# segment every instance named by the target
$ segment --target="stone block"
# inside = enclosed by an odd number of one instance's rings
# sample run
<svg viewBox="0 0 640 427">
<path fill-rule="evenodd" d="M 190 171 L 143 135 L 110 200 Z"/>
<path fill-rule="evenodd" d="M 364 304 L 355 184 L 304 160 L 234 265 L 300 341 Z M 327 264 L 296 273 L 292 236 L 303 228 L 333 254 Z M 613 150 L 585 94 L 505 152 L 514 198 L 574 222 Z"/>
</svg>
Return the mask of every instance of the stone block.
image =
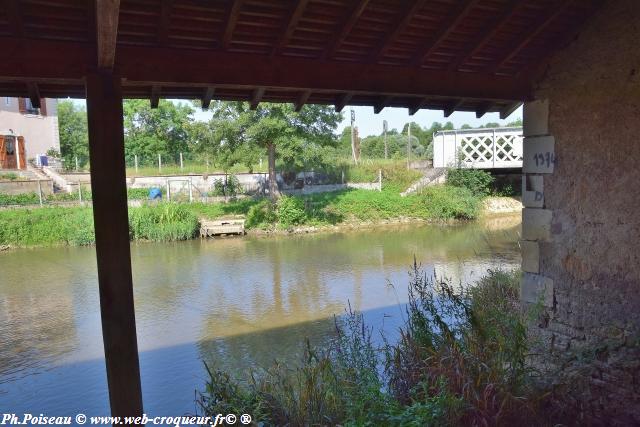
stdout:
<svg viewBox="0 0 640 427">
<path fill-rule="evenodd" d="M 543 136 L 539 137 L 526 137 L 523 144 L 523 173 L 544 174 L 553 173 L 555 163 L 556 163 L 554 146 L 555 144 L 555 140 L 553 136 Z"/>
<path fill-rule="evenodd" d="M 525 272 L 535 273 L 539 273 L 540 261 L 540 255 L 539 246 L 538 242 L 532 241 L 524 241 L 523 239 L 520 243 L 522 258 L 522 270 Z"/>
<path fill-rule="evenodd" d="M 553 280 L 538 274 L 528 273 L 524 273 L 521 282 L 520 297 L 523 302 L 534 304 L 541 302 L 546 307 L 553 307 Z"/>
<path fill-rule="evenodd" d="M 549 106 L 548 100 L 544 99 L 545 100 L 537 100 L 529 102 L 525 102 L 523 106 L 523 136 L 530 136 L 547 135 L 549 132 L 548 128 Z"/>
<path fill-rule="evenodd" d="M 525 208 L 522 212 L 522 238 L 525 240 L 535 241 L 536 240 L 549 241 L 551 237 L 551 231 L 552 211 L 547 209 Z"/>
<path fill-rule="evenodd" d="M 522 182 L 522 202 L 524 207 L 541 208 L 544 206 L 544 197 L 543 176 L 537 175 L 523 175 Z"/>
</svg>

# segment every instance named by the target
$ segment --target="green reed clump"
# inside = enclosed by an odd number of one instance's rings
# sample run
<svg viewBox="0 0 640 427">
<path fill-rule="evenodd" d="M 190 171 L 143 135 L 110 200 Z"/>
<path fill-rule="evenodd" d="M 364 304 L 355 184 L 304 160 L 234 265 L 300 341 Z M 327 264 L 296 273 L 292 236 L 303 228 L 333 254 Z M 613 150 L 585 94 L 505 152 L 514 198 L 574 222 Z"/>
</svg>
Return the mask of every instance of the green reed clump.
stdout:
<svg viewBox="0 0 640 427">
<path fill-rule="evenodd" d="M 43 246 L 59 244 L 78 245 L 89 245 L 95 242 L 92 211 L 90 208 L 76 208 L 47 207 L 43 208 L 6 210 L 0 211 L 0 244 L 20 247 L 29 246 Z"/>
<path fill-rule="evenodd" d="M 467 289 L 454 286 L 448 281 L 428 276 L 414 263 L 410 281 L 406 323 L 401 327 L 400 340 L 377 347 L 372 341 L 372 330 L 365 325 L 362 315 L 350 310 L 336 322 L 336 335 L 329 346 L 314 349 L 308 344 L 303 358 L 296 367 L 276 362 L 272 368 L 253 372 L 248 378 L 237 380 L 221 370 L 209 370 L 210 378 L 198 402 L 204 413 L 211 414 L 230 412 L 251 414 L 256 422 L 266 425 L 399 425 L 403 426 L 544 424 L 544 417 L 540 415 L 541 392 L 533 386 L 533 373 L 525 364 L 528 348 L 524 317 L 519 309 L 517 294 L 518 273 L 491 271 L 473 287 Z"/>
<path fill-rule="evenodd" d="M 136 208 L 129 209 L 129 225 L 131 238 L 137 240 L 167 241 L 180 240 L 186 240 L 194 237 L 199 229 L 199 221 L 196 215 L 184 205 L 172 203 L 162 203 L 153 205 L 146 205 Z"/>
</svg>

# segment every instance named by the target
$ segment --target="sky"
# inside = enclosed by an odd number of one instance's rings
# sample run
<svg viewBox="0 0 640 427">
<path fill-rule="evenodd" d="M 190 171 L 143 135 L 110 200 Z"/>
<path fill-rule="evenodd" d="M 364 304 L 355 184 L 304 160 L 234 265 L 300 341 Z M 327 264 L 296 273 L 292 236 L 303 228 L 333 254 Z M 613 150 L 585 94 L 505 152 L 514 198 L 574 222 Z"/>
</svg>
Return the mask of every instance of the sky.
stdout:
<svg viewBox="0 0 640 427">
<path fill-rule="evenodd" d="M 374 114 L 373 107 L 357 106 L 353 107 L 347 106 L 343 109 L 343 120 L 340 124 L 337 131 L 339 135 L 344 128 L 350 125 L 350 110 L 354 109 L 359 136 L 363 138 L 372 135 L 382 134 L 383 120 L 387 120 L 389 130 L 394 129 L 401 130 L 406 122 L 410 121 L 418 123 L 423 127 L 430 127 L 433 122 L 445 123 L 450 120 L 456 129 L 460 128 L 464 123 L 476 127 L 491 122 L 506 124 L 522 117 L 522 107 L 518 108 L 505 120 L 500 120 L 499 113 L 487 113 L 484 117 L 477 119 L 474 112 L 455 112 L 446 119 L 442 110 L 421 110 L 413 116 L 409 116 L 408 109 L 388 107 L 384 109 L 378 114 Z M 198 110 L 195 115 L 195 119 L 206 121 L 210 118 L 211 114 L 205 111 Z"/>
<path fill-rule="evenodd" d="M 430 127 L 433 122 L 445 123 L 450 120 L 457 130 L 465 123 L 475 127 L 491 122 L 506 124 L 522 117 L 522 107 L 518 108 L 506 120 L 500 120 L 499 113 L 487 113 L 484 117 L 477 119 L 474 112 L 455 112 L 446 119 L 442 110 L 421 110 L 413 116 L 409 116 L 408 109 L 388 107 L 384 109 L 378 114 L 374 114 L 373 107 L 352 106 L 347 106 L 343 110 L 343 120 L 338 127 L 337 133 L 340 134 L 345 127 L 350 125 L 350 109 L 354 110 L 356 118 L 356 125 L 359 131 L 359 136 L 363 138 L 372 135 L 382 134 L 383 120 L 387 120 L 389 130 L 394 129 L 401 130 L 406 122 L 410 121 L 418 123 L 423 127 Z M 195 120 L 208 121 L 212 114 L 208 112 L 196 109 Z M 77 103 L 84 105 L 84 100 L 76 100 Z M 172 100 L 172 102 L 188 102 L 182 101 Z"/>
</svg>

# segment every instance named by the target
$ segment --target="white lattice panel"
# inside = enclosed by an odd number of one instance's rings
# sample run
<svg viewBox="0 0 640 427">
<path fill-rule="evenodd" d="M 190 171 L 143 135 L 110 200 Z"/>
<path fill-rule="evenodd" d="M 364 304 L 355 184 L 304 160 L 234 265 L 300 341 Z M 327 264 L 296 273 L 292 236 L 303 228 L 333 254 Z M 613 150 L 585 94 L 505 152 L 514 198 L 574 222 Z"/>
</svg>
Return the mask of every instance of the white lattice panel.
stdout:
<svg viewBox="0 0 640 427">
<path fill-rule="evenodd" d="M 492 168 L 515 168 L 522 167 L 522 128 L 497 128 L 495 129 L 480 129 L 437 132 L 434 136 L 434 167 Z"/>
</svg>

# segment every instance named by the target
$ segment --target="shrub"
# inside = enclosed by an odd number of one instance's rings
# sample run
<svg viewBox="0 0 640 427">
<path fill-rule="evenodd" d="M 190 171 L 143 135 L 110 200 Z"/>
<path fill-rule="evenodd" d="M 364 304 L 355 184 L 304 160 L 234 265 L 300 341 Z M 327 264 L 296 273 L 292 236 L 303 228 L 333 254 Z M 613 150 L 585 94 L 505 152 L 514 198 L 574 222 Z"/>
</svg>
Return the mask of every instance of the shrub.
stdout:
<svg viewBox="0 0 640 427">
<path fill-rule="evenodd" d="M 196 233 L 199 227 L 199 221 L 195 214 L 183 205 L 172 203 L 166 203 L 155 205 L 147 205 L 137 208 L 130 209 L 129 220 L 131 239 L 138 239 L 158 241 L 183 240 L 192 238 Z"/>
<path fill-rule="evenodd" d="M 443 185 L 445 186 L 434 186 L 425 188 L 420 195 L 422 201 L 426 206 L 430 217 L 444 220 L 448 219 L 469 220 L 474 219 L 478 216 L 479 208 L 479 199 L 473 195 L 471 191 L 465 188 Z"/>
<path fill-rule="evenodd" d="M 238 179 L 235 175 L 229 175 L 224 179 L 218 179 L 214 181 L 214 186 L 212 194 L 216 196 L 226 196 L 231 197 L 236 196 L 242 193 L 242 187 Z"/>
<path fill-rule="evenodd" d="M 300 224 L 304 222 L 306 218 L 305 206 L 303 200 L 299 198 L 290 196 L 282 196 L 277 203 L 277 214 L 279 225 L 283 228 L 289 228 L 292 226 Z"/>
<path fill-rule="evenodd" d="M 263 228 L 274 223 L 277 219 L 274 204 L 269 200 L 265 199 L 256 204 L 251 206 L 247 212 L 245 224 L 246 224 L 247 228 Z"/>
<path fill-rule="evenodd" d="M 480 196 L 486 196 L 490 194 L 492 184 L 494 180 L 493 176 L 489 173 L 485 171 L 476 169 L 450 169 L 447 173 L 447 183 L 452 186 L 465 188 L 471 191 L 473 195 Z"/>
</svg>

